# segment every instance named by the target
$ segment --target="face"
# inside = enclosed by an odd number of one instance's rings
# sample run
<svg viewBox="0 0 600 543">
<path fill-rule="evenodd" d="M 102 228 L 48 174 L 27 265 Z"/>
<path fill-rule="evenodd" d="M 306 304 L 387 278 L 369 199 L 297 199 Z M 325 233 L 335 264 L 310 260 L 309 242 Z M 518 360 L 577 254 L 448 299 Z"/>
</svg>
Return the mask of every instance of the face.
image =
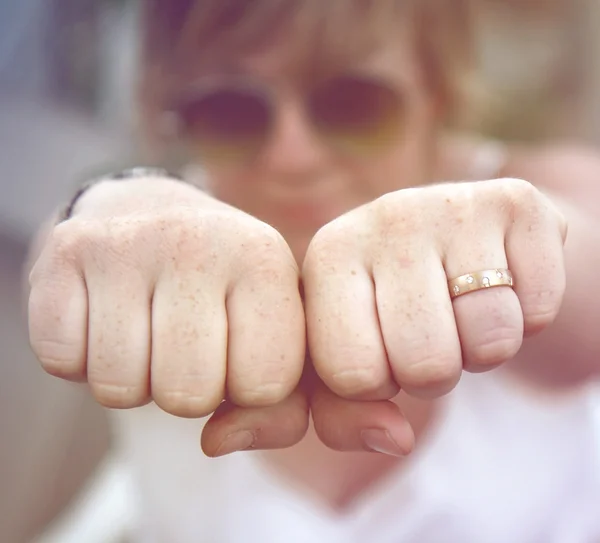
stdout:
<svg viewBox="0 0 600 543">
<path fill-rule="evenodd" d="M 282 44 L 224 65 L 200 70 L 182 112 L 189 125 L 188 145 L 192 151 L 196 150 L 203 167 L 208 173 L 208 189 L 218 198 L 248 212 L 278 229 L 300 259 L 314 233 L 323 225 L 344 213 L 391 191 L 428 182 L 431 172 L 436 124 L 435 102 L 425 84 L 415 55 L 407 41 L 395 36 L 363 58 L 329 73 L 306 77 L 301 55 Z M 205 137 L 210 121 L 206 116 L 212 115 L 220 133 Z"/>
</svg>

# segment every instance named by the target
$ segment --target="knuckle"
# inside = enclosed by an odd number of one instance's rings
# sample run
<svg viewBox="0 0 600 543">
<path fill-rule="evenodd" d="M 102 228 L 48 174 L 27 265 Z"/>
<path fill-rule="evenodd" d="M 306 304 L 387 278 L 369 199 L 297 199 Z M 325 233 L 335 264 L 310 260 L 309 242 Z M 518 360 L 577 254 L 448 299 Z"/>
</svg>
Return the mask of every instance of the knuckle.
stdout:
<svg viewBox="0 0 600 543">
<path fill-rule="evenodd" d="M 286 399 L 293 389 L 282 382 L 269 382 L 259 384 L 253 387 L 245 386 L 239 387 L 232 395 L 232 399 L 237 406 L 244 407 L 265 407 L 277 404 Z"/>
<path fill-rule="evenodd" d="M 197 269 L 212 270 L 220 269 L 228 265 L 234 258 L 247 272 L 268 274 L 281 269 L 282 262 L 290 263 L 295 267 L 295 262 L 283 237 L 276 229 L 256 219 L 229 212 L 216 212 L 193 217 L 183 213 L 159 220 L 156 226 L 159 231 L 159 238 L 163 239 L 163 250 L 168 258 L 177 259 L 177 266 L 184 265 L 193 266 Z"/>
<path fill-rule="evenodd" d="M 471 346 L 466 353 L 467 361 L 468 366 L 494 367 L 511 359 L 518 353 L 522 343 L 522 333 L 515 329 L 511 329 L 501 330 L 497 329 L 493 332 L 496 337 L 486 339 Z"/>
<path fill-rule="evenodd" d="M 331 386 L 332 390 L 343 397 L 350 398 L 356 398 L 370 395 L 378 391 L 386 385 L 388 377 L 387 372 L 382 370 L 379 366 L 364 366 L 366 367 L 345 369 L 332 375 L 331 382 Z"/>
<path fill-rule="evenodd" d="M 438 190 L 434 187 L 426 191 L 416 188 L 393 192 L 385 194 L 376 199 L 373 206 L 370 207 L 380 225 L 395 225 L 399 224 L 399 219 L 408 218 L 417 218 L 421 215 L 423 208 L 427 208 L 437 201 Z"/>
<path fill-rule="evenodd" d="M 87 250 L 90 244 L 90 239 L 96 230 L 86 221 L 72 219 L 74 220 L 57 225 L 53 231 L 51 238 L 51 246 L 56 260 L 63 263 L 71 263 L 75 261 L 83 251 Z"/>
<path fill-rule="evenodd" d="M 90 386 L 93 395 L 98 402 L 105 407 L 112 409 L 126 409 L 138 407 L 144 404 L 147 396 L 147 392 L 144 386 L 121 383 L 117 384 L 90 379 Z"/>
<path fill-rule="evenodd" d="M 242 407 L 258 407 L 271 406 L 279 403 L 288 398 L 294 391 L 300 381 L 304 357 L 294 355 L 290 357 L 283 354 L 279 357 L 271 358 L 271 353 L 276 351 L 278 347 L 272 347 L 260 353 L 250 354 L 243 361 L 229 356 L 229 371 L 227 377 L 229 394 L 233 402 Z"/>
<path fill-rule="evenodd" d="M 218 398 L 214 395 L 200 394 L 186 390 L 176 390 L 163 390 L 154 393 L 154 401 L 164 411 L 175 416 L 183 418 L 197 418 L 206 416 L 215 411 L 222 400 L 222 394 Z"/>
<path fill-rule="evenodd" d="M 533 184 L 525 180 L 516 178 L 507 178 L 496 181 L 506 199 L 509 206 L 515 209 L 522 209 L 528 212 L 541 206 L 542 201 L 541 194 Z"/>
<path fill-rule="evenodd" d="M 311 241 L 307 250 L 304 262 L 303 271 L 310 272 L 314 270 L 331 269 L 335 267 L 349 250 L 349 245 L 356 243 L 356 238 L 340 219 L 338 219 L 320 228 Z"/>
<path fill-rule="evenodd" d="M 375 206 L 372 208 L 375 212 L 378 219 L 384 224 L 395 221 L 398 215 L 400 209 L 406 207 L 402 205 L 402 198 L 396 193 L 389 193 L 379 197 L 375 202 Z"/>
<path fill-rule="evenodd" d="M 211 221 L 206 218 L 193 218 L 181 213 L 171 213 L 158 217 L 153 221 L 152 228 L 153 233 L 157 234 L 159 240 L 159 244 L 163 250 L 171 255 L 177 255 L 194 258 L 194 260 L 201 255 L 206 255 L 210 253 L 211 231 L 214 235 L 215 229 Z"/>
<path fill-rule="evenodd" d="M 403 200 L 396 193 L 390 193 L 379 197 L 371 209 L 374 216 L 371 221 L 374 226 L 377 233 L 384 236 L 388 232 L 397 231 L 407 224 L 409 217 L 409 206 L 403 205 Z"/>
<path fill-rule="evenodd" d="M 55 257 L 61 262 L 70 262 L 91 261 L 98 267 L 108 266 L 112 263 L 130 259 L 144 247 L 147 242 L 144 238 L 149 237 L 140 220 L 122 219 L 113 219 L 101 221 L 94 219 L 73 219 L 56 227 L 52 240 Z"/>
<path fill-rule="evenodd" d="M 417 353 L 411 356 L 410 360 L 405 360 L 403 369 L 397 372 L 401 387 L 416 393 L 420 391 L 433 391 L 437 394 L 442 394 L 450 391 L 457 384 L 460 377 L 462 364 L 460 358 L 444 352 L 430 353 Z"/>
<path fill-rule="evenodd" d="M 407 252 L 411 254 L 430 236 L 432 231 L 439 223 L 439 215 L 444 211 L 447 215 L 447 210 L 440 210 L 439 199 L 439 190 L 432 186 L 431 190 L 415 189 L 407 189 L 399 192 L 387 194 L 375 201 L 373 205 L 367 207 L 369 211 L 368 227 L 365 238 L 368 242 L 364 245 L 369 248 L 374 247 L 385 248 L 389 250 Z"/>
<path fill-rule="evenodd" d="M 30 343 L 33 351 L 36 357 L 44 370 L 51 375 L 62 378 L 70 378 L 81 373 L 83 369 L 83 361 L 79 355 L 79 347 L 68 345 L 64 343 L 55 341 L 36 339 L 32 339 Z"/>
<path fill-rule="evenodd" d="M 274 282 L 279 284 L 283 270 L 290 270 L 297 276 L 297 265 L 287 244 L 282 236 L 270 226 L 265 225 L 258 228 L 253 232 L 248 234 L 246 238 L 242 240 L 238 250 L 239 260 L 244 266 L 245 275 L 257 276 L 269 283 Z"/>
<path fill-rule="evenodd" d="M 540 329 L 552 323 L 559 314 L 566 288 L 566 279 L 563 274 L 560 280 L 554 279 L 545 279 L 542 285 L 540 279 L 536 280 L 534 285 L 529 289 L 519 292 L 519 300 L 522 308 L 526 326 L 528 329 L 535 328 Z"/>
<path fill-rule="evenodd" d="M 40 354 L 36 355 L 45 372 L 54 377 L 67 380 L 71 380 L 75 378 L 80 378 L 84 373 L 81 364 L 74 360 L 57 359 L 52 357 Z"/>
<path fill-rule="evenodd" d="M 338 246 L 341 236 L 341 232 L 336 221 L 333 221 L 319 229 L 313 238 L 309 247 L 309 249 L 313 254 L 321 257 L 327 255 Z"/>
<path fill-rule="evenodd" d="M 542 330 L 552 324 L 558 316 L 560 309 L 560 302 L 550 302 L 546 301 L 545 303 L 538 302 L 533 305 L 523 304 L 524 311 L 525 329 L 527 333 L 535 333 Z"/>
<path fill-rule="evenodd" d="M 252 249 L 262 249 L 268 253 L 273 253 L 277 254 L 283 249 L 287 249 L 287 245 L 283 237 L 275 228 L 268 224 L 252 218 L 251 225 L 243 225 L 243 227 L 247 229 L 247 241 L 249 241 Z"/>
<path fill-rule="evenodd" d="M 504 178 L 497 181 L 502 184 L 502 186 L 510 191 L 514 195 L 519 196 L 517 197 L 532 198 L 537 197 L 538 191 L 534 185 L 530 182 L 524 179 L 520 178 Z"/>
</svg>

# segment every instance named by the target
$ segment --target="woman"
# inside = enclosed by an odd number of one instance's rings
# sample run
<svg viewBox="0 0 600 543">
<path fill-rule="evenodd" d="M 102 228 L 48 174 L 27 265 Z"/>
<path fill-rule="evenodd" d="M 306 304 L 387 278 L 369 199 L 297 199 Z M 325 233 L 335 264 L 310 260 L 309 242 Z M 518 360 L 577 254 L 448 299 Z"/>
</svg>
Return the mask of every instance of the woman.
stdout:
<svg viewBox="0 0 600 543">
<path fill-rule="evenodd" d="M 322 541 L 590 542 L 600 538 L 595 507 L 600 494 L 586 382 L 598 373 L 600 298 L 593 281 L 600 262 L 599 157 L 579 149 L 504 147 L 446 130 L 472 114 L 472 48 L 467 1 L 384 1 L 318 2 L 294 0 L 244 2 L 240 1 L 148 2 L 141 99 L 145 140 L 154 151 L 184 149 L 189 160 L 184 183 L 158 170 L 134 170 L 93 184 L 77 194 L 52 232 L 31 275 L 30 332 L 33 347 L 47 372 L 69 380 L 86 380 L 98 402 L 120 410 L 154 404 L 117 416 L 122 444 L 139 483 L 142 518 L 139 542 Z M 193 437 L 201 428 L 203 456 Z"/>
</svg>

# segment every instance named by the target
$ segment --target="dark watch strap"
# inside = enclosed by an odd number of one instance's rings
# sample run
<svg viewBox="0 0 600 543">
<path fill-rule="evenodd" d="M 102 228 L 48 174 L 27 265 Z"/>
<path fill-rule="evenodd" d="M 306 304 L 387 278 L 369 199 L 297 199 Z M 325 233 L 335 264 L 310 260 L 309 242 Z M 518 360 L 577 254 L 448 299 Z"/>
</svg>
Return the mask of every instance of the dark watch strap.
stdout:
<svg viewBox="0 0 600 543">
<path fill-rule="evenodd" d="M 93 178 L 83 183 L 60 214 L 59 223 L 68 220 L 72 217 L 75 207 L 84 194 L 91 188 L 97 184 L 104 181 L 123 181 L 148 177 L 159 177 L 182 180 L 182 177 L 178 175 L 161 168 L 145 167 L 136 167 Z"/>
</svg>

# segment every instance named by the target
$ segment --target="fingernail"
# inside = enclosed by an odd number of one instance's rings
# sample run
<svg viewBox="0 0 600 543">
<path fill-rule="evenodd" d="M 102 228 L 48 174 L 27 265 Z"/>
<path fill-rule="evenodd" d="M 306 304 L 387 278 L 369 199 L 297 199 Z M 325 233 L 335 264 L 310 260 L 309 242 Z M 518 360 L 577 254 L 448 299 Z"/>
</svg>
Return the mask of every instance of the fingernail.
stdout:
<svg viewBox="0 0 600 543">
<path fill-rule="evenodd" d="M 235 452 L 247 450 L 247 449 L 251 448 L 255 440 L 255 435 L 249 431 L 238 431 L 227 436 L 222 442 L 215 453 L 215 457 L 224 456 Z"/>
<path fill-rule="evenodd" d="M 380 429 L 369 429 L 361 431 L 361 438 L 366 448 L 371 451 L 397 457 L 405 456 L 405 454 L 392 437 L 389 431 Z"/>
</svg>

